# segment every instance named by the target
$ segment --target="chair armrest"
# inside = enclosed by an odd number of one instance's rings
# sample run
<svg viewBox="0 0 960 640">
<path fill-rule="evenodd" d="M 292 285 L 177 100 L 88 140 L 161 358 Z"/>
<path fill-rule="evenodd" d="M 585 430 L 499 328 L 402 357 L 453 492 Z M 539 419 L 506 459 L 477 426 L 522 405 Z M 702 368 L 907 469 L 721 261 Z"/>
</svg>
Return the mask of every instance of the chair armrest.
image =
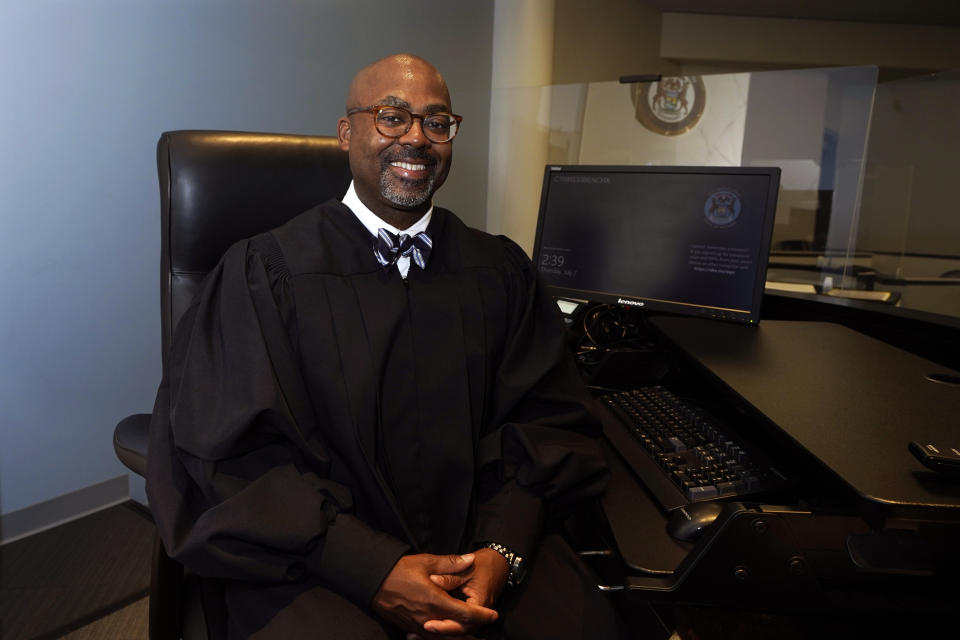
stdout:
<svg viewBox="0 0 960 640">
<path fill-rule="evenodd" d="M 115 428 L 113 441 L 115 452 L 120 461 L 132 471 L 141 476 L 145 476 L 149 434 L 150 414 L 133 414 L 120 421 Z"/>
</svg>

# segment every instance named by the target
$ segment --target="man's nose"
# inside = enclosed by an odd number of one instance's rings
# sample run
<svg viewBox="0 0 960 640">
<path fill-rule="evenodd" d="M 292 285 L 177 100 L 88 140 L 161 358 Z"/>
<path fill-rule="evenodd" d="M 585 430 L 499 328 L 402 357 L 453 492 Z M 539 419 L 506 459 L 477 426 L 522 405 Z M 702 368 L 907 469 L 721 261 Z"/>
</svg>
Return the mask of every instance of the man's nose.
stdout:
<svg viewBox="0 0 960 640">
<path fill-rule="evenodd" d="M 423 133 L 422 122 L 421 118 L 413 117 L 409 130 L 397 140 L 402 144 L 413 146 L 425 146 L 429 144 L 429 141 Z"/>
</svg>

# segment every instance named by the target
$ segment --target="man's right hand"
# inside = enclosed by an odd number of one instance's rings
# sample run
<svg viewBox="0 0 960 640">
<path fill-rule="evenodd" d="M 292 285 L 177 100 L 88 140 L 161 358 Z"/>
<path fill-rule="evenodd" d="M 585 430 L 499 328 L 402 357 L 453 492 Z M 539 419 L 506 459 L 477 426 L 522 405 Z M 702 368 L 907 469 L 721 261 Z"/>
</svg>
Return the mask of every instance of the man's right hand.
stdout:
<svg viewBox="0 0 960 640">
<path fill-rule="evenodd" d="M 416 554 L 401 557 L 386 578 L 374 598 L 372 608 L 385 621 L 405 631 L 426 637 L 466 635 L 496 620 L 498 615 L 495 610 L 462 601 L 450 595 L 430 579 L 430 575 L 460 574 L 470 569 L 474 561 L 474 554 L 448 555 Z"/>
</svg>

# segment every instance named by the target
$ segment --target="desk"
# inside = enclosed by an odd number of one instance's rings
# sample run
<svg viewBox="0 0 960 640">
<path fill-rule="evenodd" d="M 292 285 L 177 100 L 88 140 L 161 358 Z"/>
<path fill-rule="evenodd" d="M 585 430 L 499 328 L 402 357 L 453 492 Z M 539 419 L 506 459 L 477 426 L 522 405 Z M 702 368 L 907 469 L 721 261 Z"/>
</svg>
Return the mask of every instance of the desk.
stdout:
<svg viewBox="0 0 960 640">
<path fill-rule="evenodd" d="M 932 375 L 957 373 L 837 324 L 813 322 L 765 321 L 754 327 L 689 318 L 659 317 L 650 321 L 686 358 L 703 385 L 712 387 L 745 415 L 754 415 L 792 447 L 778 454 L 794 453 L 804 483 L 844 497 L 834 501 L 802 498 L 787 504 L 730 503 L 703 539 L 685 546 L 667 538 L 664 513 L 658 514 L 643 489 L 630 488 L 619 460 L 613 465 L 615 480 L 604 506 L 620 551 L 635 574 L 627 577 L 628 588 L 647 594 L 669 595 L 683 601 L 762 609 L 830 610 L 839 591 L 847 603 L 852 592 L 875 590 L 880 581 L 884 599 L 895 593 L 900 605 L 938 610 L 938 598 L 955 602 L 959 594 L 954 578 L 960 563 L 954 542 L 960 532 L 960 483 L 947 481 L 927 470 L 907 452 L 909 440 L 960 441 L 956 420 L 960 412 L 960 386 L 930 381 Z M 747 568 L 748 581 L 735 578 L 736 567 Z M 630 527 L 639 527 L 645 538 L 639 541 Z"/>
<path fill-rule="evenodd" d="M 801 448 L 819 460 L 865 500 L 889 506 L 960 509 L 960 483 L 944 481 L 921 465 L 906 449 L 910 440 L 960 444 L 960 386 L 930 380 L 935 374 L 959 375 L 948 369 L 837 324 L 818 322 L 765 321 L 754 327 L 684 318 L 657 318 L 652 322 L 681 350 L 706 369 L 736 397 L 767 418 Z"/>
</svg>

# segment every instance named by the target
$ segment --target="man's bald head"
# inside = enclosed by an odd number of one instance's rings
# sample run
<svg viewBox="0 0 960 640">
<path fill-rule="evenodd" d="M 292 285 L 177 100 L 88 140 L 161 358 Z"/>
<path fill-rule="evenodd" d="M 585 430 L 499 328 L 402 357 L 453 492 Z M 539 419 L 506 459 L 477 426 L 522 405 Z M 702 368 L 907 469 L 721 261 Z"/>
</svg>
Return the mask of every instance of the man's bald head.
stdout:
<svg viewBox="0 0 960 640">
<path fill-rule="evenodd" d="M 449 91 L 441 74 L 432 64 L 420 57 L 410 54 L 401 53 L 383 58 L 372 63 L 357 72 L 352 81 L 347 96 L 346 109 L 369 106 L 369 102 L 382 86 L 415 82 L 435 83 L 442 88 L 448 108 L 451 108 Z"/>
</svg>

